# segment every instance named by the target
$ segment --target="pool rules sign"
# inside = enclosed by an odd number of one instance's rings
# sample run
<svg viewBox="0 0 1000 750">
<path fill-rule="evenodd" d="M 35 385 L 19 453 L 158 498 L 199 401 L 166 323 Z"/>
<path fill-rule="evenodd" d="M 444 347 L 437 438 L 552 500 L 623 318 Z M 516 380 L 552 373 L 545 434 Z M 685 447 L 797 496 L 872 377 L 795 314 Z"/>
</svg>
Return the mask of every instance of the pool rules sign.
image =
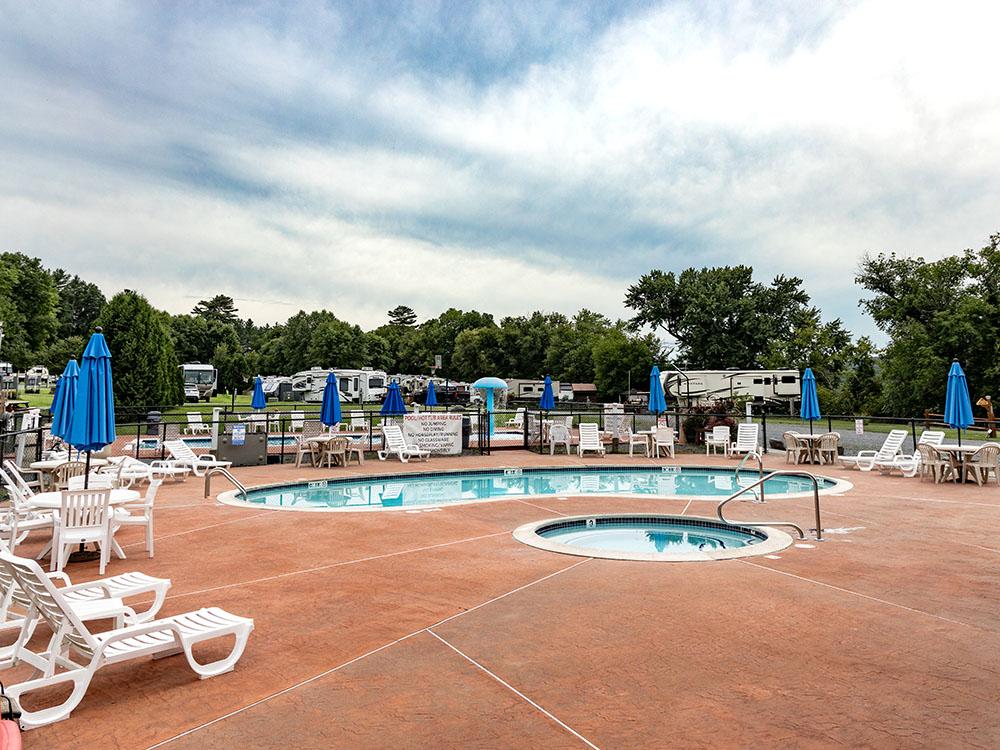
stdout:
<svg viewBox="0 0 1000 750">
<path fill-rule="evenodd" d="M 420 448 L 428 450 L 435 455 L 460 455 L 462 451 L 462 414 L 429 412 L 431 413 L 407 414 L 403 417 L 403 429 L 407 442 L 414 443 Z"/>
</svg>

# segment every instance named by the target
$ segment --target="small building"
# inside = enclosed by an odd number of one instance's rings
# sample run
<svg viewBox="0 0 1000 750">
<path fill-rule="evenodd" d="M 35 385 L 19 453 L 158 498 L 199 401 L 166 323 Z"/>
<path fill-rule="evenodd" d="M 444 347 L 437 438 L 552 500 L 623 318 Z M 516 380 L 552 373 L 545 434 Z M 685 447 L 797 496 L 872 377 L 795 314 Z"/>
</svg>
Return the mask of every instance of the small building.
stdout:
<svg viewBox="0 0 1000 750">
<path fill-rule="evenodd" d="M 597 388 L 595 384 L 591 383 L 572 383 L 572 400 L 578 402 L 595 402 L 598 400 L 597 395 Z"/>
</svg>

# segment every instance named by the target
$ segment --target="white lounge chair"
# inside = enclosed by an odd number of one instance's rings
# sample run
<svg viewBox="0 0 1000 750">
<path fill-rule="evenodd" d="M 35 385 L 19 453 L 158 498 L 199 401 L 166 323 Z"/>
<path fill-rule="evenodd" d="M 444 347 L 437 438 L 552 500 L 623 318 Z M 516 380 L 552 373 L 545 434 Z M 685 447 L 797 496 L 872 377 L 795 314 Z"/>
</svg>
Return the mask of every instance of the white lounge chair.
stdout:
<svg viewBox="0 0 1000 750">
<path fill-rule="evenodd" d="M 397 425 L 382 425 L 383 437 L 383 449 L 378 451 L 378 459 L 384 461 L 389 455 L 396 455 L 402 463 L 406 463 L 411 458 L 420 458 L 426 461 L 430 454 L 429 451 L 407 443 L 401 428 Z"/>
<path fill-rule="evenodd" d="M 729 455 L 734 457 L 744 454 L 755 453 L 759 452 L 759 425 L 755 423 L 750 423 L 743 422 L 738 425 L 736 441 L 730 446 Z"/>
<path fill-rule="evenodd" d="M 903 444 L 908 434 L 906 430 L 896 429 L 890 431 L 882 445 L 878 451 L 868 450 L 859 451 L 856 456 L 840 456 L 838 460 L 843 467 L 855 467 L 862 471 L 871 471 L 878 462 L 885 463 L 892 462 L 900 452 Z"/>
<path fill-rule="evenodd" d="M 46 665 L 40 677 L 6 687 L 6 693 L 22 712 L 21 724 L 24 729 L 31 729 L 67 718 L 82 700 L 96 671 L 106 665 L 149 656 L 162 657 L 183 652 L 190 667 L 203 679 L 231 671 L 242 655 L 253 627 L 253 619 L 235 616 L 219 608 L 209 608 L 96 634 L 90 632 L 67 599 L 34 561 L 16 557 L 7 552 L 0 552 L 0 563 L 13 577 L 33 608 L 60 637 L 58 645 L 45 654 Z M 21 699 L 30 692 L 68 683 L 72 685 L 72 692 L 62 704 L 37 710 L 27 710 Z M 196 643 L 231 635 L 236 639 L 232 651 L 222 659 L 206 664 L 197 662 L 191 650 Z"/>
<path fill-rule="evenodd" d="M 4 468 L 9 476 L 13 481 L 22 491 L 25 496 L 30 496 L 43 490 L 44 486 L 44 473 L 38 470 L 24 469 L 16 464 L 13 460 L 8 459 L 3 462 Z"/>
<path fill-rule="evenodd" d="M 710 433 L 706 431 L 705 440 L 706 455 L 717 452 L 721 448 L 724 454 L 728 456 L 730 452 L 731 440 L 731 433 L 730 428 L 726 425 L 716 425 Z"/>
<path fill-rule="evenodd" d="M 197 455 L 186 443 L 180 440 L 164 441 L 164 446 L 173 457 L 168 463 L 174 466 L 189 467 L 197 477 L 202 477 L 209 468 L 231 468 L 232 462 L 228 461 L 220 461 L 212 454 Z"/>
<path fill-rule="evenodd" d="M 605 447 L 600 437 L 600 433 L 597 425 L 593 423 L 581 423 L 579 426 L 579 435 L 578 454 L 581 458 L 586 451 L 596 452 L 600 455 L 605 455 Z"/>
<path fill-rule="evenodd" d="M 51 532 L 54 522 L 53 512 L 32 510 L 28 504 L 29 495 L 25 494 L 25 490 L 20 486 L 4 471 L 0 469 L 0 480 L 3 484 L 8 496 L 9 505 L 0 516 L 0 532 L 7 537 L 7 544 L 11 550 L 25 540 L 31 531 L 40 530 Z"/>
<path fill-rule="evenodd" d="M 202 434 L 211 434 L 211 427 L 203 421 L 202 413 L 198 412 L 187 412 L 187 425 L 183 430 L 184 433 L 193 435 Z"/>
<path fill-rule="evenodd" d="M 510 419 L 505 422 L 505 426 L 523 429 L 525 416 L 526 412 L 526 408 L 520 406 L 516 411 L 512 419 Z"/>
<path fill-rule="evenodd" d="M 884 475 L 896 470 L 900 471 L 904 477 L 915 477 L 920 471 L 923 453 L 919 449 L 920 444 L 935 447 L 943 443 L 945 436 L 944 431 L 924 431 L 918 440 L 916 449 L 912 455 L 898 454 L 889 460 L 875 459 L 874 466 Z"/>
</svg>

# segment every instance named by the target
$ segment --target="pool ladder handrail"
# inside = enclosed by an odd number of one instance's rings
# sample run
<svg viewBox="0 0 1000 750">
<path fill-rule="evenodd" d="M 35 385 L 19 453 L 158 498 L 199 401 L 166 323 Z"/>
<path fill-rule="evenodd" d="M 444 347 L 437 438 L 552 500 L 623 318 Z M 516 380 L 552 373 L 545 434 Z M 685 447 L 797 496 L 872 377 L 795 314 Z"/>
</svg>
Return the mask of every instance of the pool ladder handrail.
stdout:
<svg viewBox="0 0 1000 750">
<path fill-rule="evenodd" d="M 211 477 L 216 474 L 221 474 L 231 482 L 238 490 L 242 495 L 245 502 L 248 498 L 248 492 L 244 485 L 224 467 L 215 467 L 208 469 L 205 473 L 205 479 L 204 498 L 210 497 L 210 489 Z"/>
<path fill-rule="evenodd" d="M 805 534 L 801 527 L 791 522 L 755 522 L 743 521 L 733 522 L 726 519 L 723 513 L 724 506 L 757 486 L 761 486 L 761 495 L 763 495 L 763 485 L 767 480 L 776 476 L 787 476 L 808 477 L 813 485 L 814 508 L 816 523 L 816 541 L 823 541 L 819 496 L 819 486 L 817 477 L 808 472 L 789 470 L 777 470 L 767 474 L 750 485 L 741 488 L 719 503 L 716 510 L 718 518 L 724 523 L 731 525 L 738 525 L 754 527 L 775 526 L 784 526 L 794 528 L 798 533 L 800 539 L 805 539 Z"/>
<path fill-rule="evenodd" d="M 748 451 L 744 457 L 738 463 L 734 473 L 735 481 L 738 487 L 740 484 L 740 472 L 746 463 L 751 457 L 756 459 L 758 472 L 758 479 L 764 478 L 764 468 L 761 453 L 755 449 L 751 451 Z M 763 485 L 761 485 L 759 494 L 753 493 L 760 503 L 765 502 L 764 491 Z"/>
</svg>

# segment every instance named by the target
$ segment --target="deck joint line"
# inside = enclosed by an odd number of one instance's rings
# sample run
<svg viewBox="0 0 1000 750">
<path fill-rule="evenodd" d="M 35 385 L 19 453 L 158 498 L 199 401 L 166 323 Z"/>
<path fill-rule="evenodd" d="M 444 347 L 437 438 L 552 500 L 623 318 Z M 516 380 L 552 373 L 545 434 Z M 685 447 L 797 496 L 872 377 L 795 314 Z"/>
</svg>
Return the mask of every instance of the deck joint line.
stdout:
<svg viewBox="0 0 1000 750">
<path fill-rule="evenodd" d="M 549 711 L 537 703 L 492 671 L 462 651 L 428 627 L 427 633 L 438 640 L 457 654 L 524 701 L 594 750 L 601 749 L 577 731 L 561 720 Z"/>
<path fill-rule="evenodd" d="M 258 706 L 323 678 L 357 662 L 425 632 L 477 610 L 570 570 L 593 559 L 587 558 L 566 567 L 562 568 L 488 600 L 379 646 L 338 665 L 230 712 L 149 746 L 146 750 L 154 750 Z"/>
<path fill-rule="evenodd" d="M 541 510 L 561 516 L 566 516 L 567 514 L 542 506 L 530 502 L 522 499 L 518 499 L 517 502 L 533 507 L 537 508 Z"/>
</svg>

